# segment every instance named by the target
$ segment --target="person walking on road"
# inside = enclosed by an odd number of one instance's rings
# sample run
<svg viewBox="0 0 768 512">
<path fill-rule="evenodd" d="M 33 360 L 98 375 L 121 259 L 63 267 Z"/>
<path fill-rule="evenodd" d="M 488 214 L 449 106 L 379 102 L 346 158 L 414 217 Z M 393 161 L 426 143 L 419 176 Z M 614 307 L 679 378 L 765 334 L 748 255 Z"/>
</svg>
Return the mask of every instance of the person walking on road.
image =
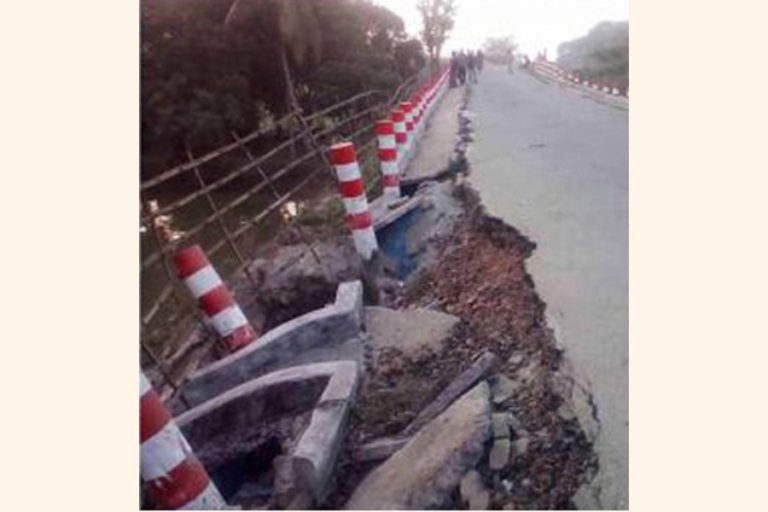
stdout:
<svg viewBox="0 0 768 512">
<path fill-rule="evenodd" d="M 452 51 L 450 60 L 449 83 L 449 88 L 455 88 L 458 84 L 458 56 L 456 51 Z"/>
<path fill-rule="evenodd" d="M 478 50 L 477 53 L 477 70 L 479 75 L 482 72 L 484 60 L 484 55 L 482 51 L 483 50 Z"/>
<path fill-rule="evenodd" d="M 477 58 L 474 52 L 470 51 L 468 52 L 467 61 L 468 79 L 470 83 L 477 83 L 477 75 L 476 71 L 477 63 Z"/>
<path fill-rule="evenodd" d="M 514 56 L 511 49 L 507 49 L 507 70 L 511 75 L 514 71 Z"/>
<path fill-rule="evenodd" d="M 457 61 L 458 65 L 457 69 L 458 73 L 458 78 L 459 82 L 462 86 L 465 85 L 466 80 L 467 68 L 467 56 L 463 49 L 458 53 Z"/>
</svg>

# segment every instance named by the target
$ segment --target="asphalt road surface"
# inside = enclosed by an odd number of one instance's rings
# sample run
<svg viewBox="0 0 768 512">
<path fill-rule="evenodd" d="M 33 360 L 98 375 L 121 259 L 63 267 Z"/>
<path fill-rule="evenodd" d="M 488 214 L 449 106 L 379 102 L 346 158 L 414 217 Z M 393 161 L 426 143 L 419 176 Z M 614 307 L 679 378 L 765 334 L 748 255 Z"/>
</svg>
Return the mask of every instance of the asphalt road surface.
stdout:
<svg viewBox="0 0 768 512">
<path fill-rule="evenodd" d="M 474 116 L 475 141 L 470 148 L 471 182 L 477 188 L 489 213 L 516 227 L 539 245 L 527 265 L 541 297 L 547 304 L 548 320 L 577 370 L 588 378 L 598 412 L 600 431 L 596 446 L 601 468 L 591 488 L 600 508 L 628 508 L 628 111 L 582 96 L 577 91 L 542 82 L 521 70 L 510 75 L 504 68 L 488 66 L 473 87 L 468 108 Z"/>
</svg>

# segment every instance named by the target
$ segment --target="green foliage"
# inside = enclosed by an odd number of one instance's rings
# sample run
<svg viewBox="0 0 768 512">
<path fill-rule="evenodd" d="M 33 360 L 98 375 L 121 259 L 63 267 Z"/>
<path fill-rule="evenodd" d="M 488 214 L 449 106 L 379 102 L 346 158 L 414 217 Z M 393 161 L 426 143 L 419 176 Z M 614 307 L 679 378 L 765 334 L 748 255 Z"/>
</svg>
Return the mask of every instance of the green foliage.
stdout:
<svg viewBox="0 0 768 512">
<path fill-rule="evenodd" d="M 628 85 L 629 63 L 628 22 L 602 22 L 596 26 L 584 37 L 563 43 L 558 47 L 558 63 L 566 69 L 577 72 L 583 77 L 590 80 L 599 80 L 611 83 L 618 87 L 623 88 Z"/>
<path fill-rule="evenodd" d="M 390 11 L 367 0 L 322 0 L 302 1 L 252 0 L 141 0 L 141 88 L 142 176 L 146 178 L 184 158 L 184 148 L 188 143 L 199 152 L 230 141 L 230 131 L 246 132 L 265 126 L 286 112 L 286 90 L 280 55 L 284 44 L 297 96 L 305 111 L 312 111 L 365 90 L 392 88 L 417 71 L 424 64 L 424 54 L 418 41 L 406 37 L 402 20 Z"/>
</svg>

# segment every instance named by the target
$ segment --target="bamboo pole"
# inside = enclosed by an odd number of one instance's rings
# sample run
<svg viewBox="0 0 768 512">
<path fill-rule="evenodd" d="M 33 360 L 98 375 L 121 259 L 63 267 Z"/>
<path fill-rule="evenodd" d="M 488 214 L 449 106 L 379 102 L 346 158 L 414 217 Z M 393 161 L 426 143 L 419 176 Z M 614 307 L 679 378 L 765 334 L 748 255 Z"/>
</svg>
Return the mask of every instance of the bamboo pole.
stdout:
<svg viewBox="0 0 768 512">
<path fill-rule="evenodd" d="M 245 264 L 245 260 L 235 242 L 231 237 L 222 216 L 217 219 L 220 228 L 224 235 L 232 251 L 240 265 Z M 219 210 L 213 198 L 209 192 L 205 192 L 205 196 L 213 213 L 217 213 Z M 201 188 L 205 188 L 205 183 L 202 178 L 199 166 L 194 166 L 194 173 L 198 183 Z M 258 286 L 259 282 L 253 276 L 247 266 L 245 269 L 245 273 L 250 282 L 255 286 Z M 187 143 L 186 150 L 190 162 L 194 160 L 191 149 Z"/>
<path fill-rule="evenodd" d="M 154 177 L 143 182 L 140 186 L 140 190 L 148 189 L 182 173 L 190 170 L 196 165 L 201 165 L 210 161 L 236 148 L 237 144 L 229 144 L 218 148 L 197 158 L 194 162 L 187 162 L 172 168 Z M 292 114 L 290 114 L 274 122 L 274 126 L 267 128 L 254 131 L 244 136 L 243 140 L 247 142 L 274 131 L 276 126 L 285 121 Z"/>
<path fill-rule="evenodd" d="M 310 251 L 317 262 L 324 270 L 327 277 L 330 277 L 330 271 L 322 261 L 319 255 L 311 243 L 303 230 L 291 220 L 289 220 L 289 227 L 295 231 Z M 272 193 L 276 200 L 280 201 L 280 194 L 273 182 L 260 166 L 256 164 L 256 167 L 260 174 L 263 180 L 267 182 Z M 249 149 L 244 145 L 236 132 L 232 130 L 231 135 L 238 142 L 240 142 L 240 146 L 248 159 L 252 161 L 255 160 Z"/>
</svg>

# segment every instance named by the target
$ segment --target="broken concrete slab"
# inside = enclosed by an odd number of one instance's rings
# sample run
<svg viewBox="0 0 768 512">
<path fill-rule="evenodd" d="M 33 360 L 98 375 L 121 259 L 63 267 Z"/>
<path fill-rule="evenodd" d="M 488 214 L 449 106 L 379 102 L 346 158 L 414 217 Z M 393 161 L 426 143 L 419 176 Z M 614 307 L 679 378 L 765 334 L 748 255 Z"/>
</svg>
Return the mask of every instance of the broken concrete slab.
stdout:
<svg viewBox="0 0 768 512">
<path fill-rule="evenodd" d="M 490 433 L 490 416 L 489 389 L 486 382 L 478 384 L 422 429 L 402 448 L 369 474 L 358 487 L 345 505 L 345 509 L 416 509 L 439 508 L 447 505 L 465 473 L 478 463 L 484 452 L 484 444 Z"/>
<path fill-rule="evenodd" d="M 271 415 L 312 410 L 310 421 L 291 451 L 276 460 L 276 499 L 282 507 L 305 505 L 307 495 L 316 503 L 320 503 L 327 493 L 332 472 L 340 451 L 349 411 L 358 386 L 361 371 L 355 361 L 338 361 L 327 363 L 319 363 L 280 370 L 242 384 L 178 416 L 175 421 L 197 452 L 209 444 L 221 444 L 232 432 L 257 428 Z"/>
<path fill-rule="evenodd" d="M 370 202 L 369 207 L 373 218 L 374 228 L 377 231 L 384 228 L 393 223 L 411 211 L 417 208 L 423 207 L 425 203 L 424 198 L 419 196 L 413 197 L 404 197 L 397 203 L 390 205 L 387 204 L 384 195 Z"/>
<path fill-rule="evenodd" d="M 358 280 L 340 284 L 337 290 L 335 303 L 296 318 L 277 327 L 261 336 L 257 341 L 238 351 L 192 374 L 180 391 L 189 404 L 195 406 L 242 383 L 280 368 L 290 366 L 296 357 L 315 347 L 326 347 L 330 345 L 341 345 L 360 335 L 364 321 L 362 298 L 363 294 L 362 285 Z"/>
<path fill-rule="evenodd" d="M 364 310 L 366 331 L 370 337 L 370 345 L 375 351 L 384 348 L 395 348 L 407 355 L 413 355 L 425 347 L 430 349 L 439 350 L 454 328 L 460 321 L 458 317 L 437 311 L 416 308 L 412 309 L 394 310 L 389 308 L 373 306 L 366 306 Z"/>
<path fill-rule="evenodd" d="M 382 438 L 374 440 L 359 446 L 354 449 L 351 454 L 352 459 L 358 462 L 368 462 L 386 459 L 404 446 L 410 441 L 411 437 L 393 437 L 391 438 Z"/>
<path fill-rule="evenodd" d="M 416 432 L 439 414 L 464 393 L 468 389 L 473 386 L 499 366 L 499 359 L 491 352 L 485 351 L 478 357 L 472 365 L 455 379 L 425 408 L 420 413 L 404 431 L 404 435 L 410 435 Z"/>
</svg>

